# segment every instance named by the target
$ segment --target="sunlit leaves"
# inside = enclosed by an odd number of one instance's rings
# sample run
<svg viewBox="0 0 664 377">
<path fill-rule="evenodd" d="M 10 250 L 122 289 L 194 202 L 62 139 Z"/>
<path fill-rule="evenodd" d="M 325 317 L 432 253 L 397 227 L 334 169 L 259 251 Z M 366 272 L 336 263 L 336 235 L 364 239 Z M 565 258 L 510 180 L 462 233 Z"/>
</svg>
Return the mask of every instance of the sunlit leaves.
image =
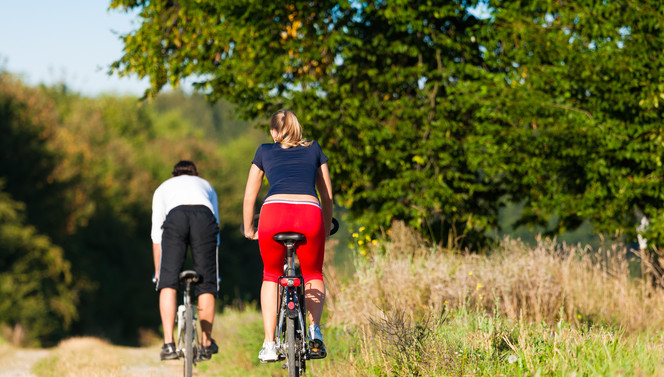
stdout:
<svg viewBox="0 0 664 377">
<path fill-rule="evenodd" d="M 654 142 L 662 131 L 664 19 L 656 1 L 599 2 L 587 0 L 565 3 L 542 0 L 488 2 L 490 17 L 479 21 L 468 12 L 478 1 L 321 1 L 294 1 L 283 5 L 246 0 L 241 6 L 229 1 L 127 3 L 117 0 L 111 5 L 141 8 L 141 26 L 125 40 L 125 55 L 114 65 L 118 73 L 136 73 L 149 77 L 156 91 L 164 81 L 155 67 L 164 67 L 171 77 L 197 76 L 210 99 L 227 98 L 238 104 L 248 117 L 264 117 L 280 107 L 294 108 L 310 136 L 319 139 L 329 156 L 337 202 L 348 207 L 353 218 L 375 232 L 388 226 L 392 219 L 403 219 L 443 240 L 450 234 L 472 238 L 498 225 L 498 211 L 508 200 L 526 204 L 518 224 L 545 225 L 553 216 L 558 219 L 547 231 L 555 233 L 576 227 L 584 219 L 590 219 L 599 231 L 633 233 L 636 209 L 656 220 L 664 198 L 652 184 L 662 177 L 663 144 Z M 151 46 L 171 46 L 173 38 L 191 41 L 156 51 Z M 651 224 L 652 240 L 658 240 L 657 220 Z M 179 26 L 176 37 L 168 27 L 170 21 Z M 176 6 L 179 18 L 169 18 Z"/>
</svg>

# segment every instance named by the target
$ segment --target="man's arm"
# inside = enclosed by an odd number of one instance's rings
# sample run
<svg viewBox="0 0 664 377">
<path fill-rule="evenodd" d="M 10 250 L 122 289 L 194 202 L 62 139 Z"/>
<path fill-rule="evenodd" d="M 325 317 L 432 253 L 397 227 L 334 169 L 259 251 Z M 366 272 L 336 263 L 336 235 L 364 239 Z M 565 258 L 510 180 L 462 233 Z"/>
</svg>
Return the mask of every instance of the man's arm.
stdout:
<svg viewBox="0 0 664 377">
<path fill-rule="evenodd" d="M 161 245 L 156 243 L 153 243 L 153 258 L 155 270 L 155 279 L 159 279 L 159 271 L 161 256 Z"/>
</svg>

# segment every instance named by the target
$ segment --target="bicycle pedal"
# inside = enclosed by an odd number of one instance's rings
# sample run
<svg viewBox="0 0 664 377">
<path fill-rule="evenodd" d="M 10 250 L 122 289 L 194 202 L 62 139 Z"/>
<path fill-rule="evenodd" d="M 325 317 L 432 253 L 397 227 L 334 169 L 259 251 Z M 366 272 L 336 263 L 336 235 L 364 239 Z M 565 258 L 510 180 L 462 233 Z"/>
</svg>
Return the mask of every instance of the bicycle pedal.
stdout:
<svg viewBox="0 0 664 377">
<path fill-rule="evenodd" d="M 325 349 L 317 348 L 311 348 L 310 351 L 310 359 L 321 359 L 325 358 L 327 354 Z"/>
</svg>

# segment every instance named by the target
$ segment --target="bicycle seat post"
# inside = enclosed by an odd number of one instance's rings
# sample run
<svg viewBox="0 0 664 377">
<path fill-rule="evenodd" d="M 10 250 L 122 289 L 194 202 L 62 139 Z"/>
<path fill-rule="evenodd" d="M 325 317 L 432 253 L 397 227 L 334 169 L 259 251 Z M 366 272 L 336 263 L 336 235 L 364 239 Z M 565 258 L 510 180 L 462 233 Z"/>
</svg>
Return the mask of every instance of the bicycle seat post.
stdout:
<svg viewBox="0 0 664 377">
<path fill-rule="evenodd" d="M 284 244 L 287 248 L 286 257 L 286 259 L 288 263 L 288 275 L 292 275 L 291 276 L 295 274 L 295 259 L 293 256 L 294 251 L 295 241 L 285 241 Z"/>
</svg>

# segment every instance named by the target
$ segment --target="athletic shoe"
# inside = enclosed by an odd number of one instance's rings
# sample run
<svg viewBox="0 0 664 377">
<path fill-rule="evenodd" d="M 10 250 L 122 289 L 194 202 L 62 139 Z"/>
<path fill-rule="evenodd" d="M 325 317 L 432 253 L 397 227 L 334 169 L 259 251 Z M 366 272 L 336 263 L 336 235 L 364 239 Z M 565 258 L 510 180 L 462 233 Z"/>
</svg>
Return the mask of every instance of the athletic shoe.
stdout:
<svg viewBox="0 0 664 377">
<path fill-rule="evenodd" d="M 214 354 L 218 353 L 218 347 L 214 339 L 210 339 L 211 343 L 209 346 L 202 346 L 200 351 L 199 354 L 199 359 L 202 361 L 210 360 L 212 356 L 212 354 Z"/>
<path fill-rule="evenodd" d="M 326 349 L 324 343 L 322 334 L 319 325 L 310 325 L 309 330 L 310 336 L 309 347 L 310 355 L 311 359 L 321 359 L 326 357 Z"/>
<path fill-rule="evenodd" d="M 171 360 L 178 359 L 179 357 L 174 343 L 163 344 L 160 355 L 162 361 L 165 360 Z"/>
<path fill-rule="evenodd" d="M 278 356 L 276 348 L 276 342 L 268 342 L 264 341 L 263 347 L 259 353 L 258 357 L 261 362 L 264 363 L 270 362 L 274 362 L 278 360 Z"/>
</svg>

